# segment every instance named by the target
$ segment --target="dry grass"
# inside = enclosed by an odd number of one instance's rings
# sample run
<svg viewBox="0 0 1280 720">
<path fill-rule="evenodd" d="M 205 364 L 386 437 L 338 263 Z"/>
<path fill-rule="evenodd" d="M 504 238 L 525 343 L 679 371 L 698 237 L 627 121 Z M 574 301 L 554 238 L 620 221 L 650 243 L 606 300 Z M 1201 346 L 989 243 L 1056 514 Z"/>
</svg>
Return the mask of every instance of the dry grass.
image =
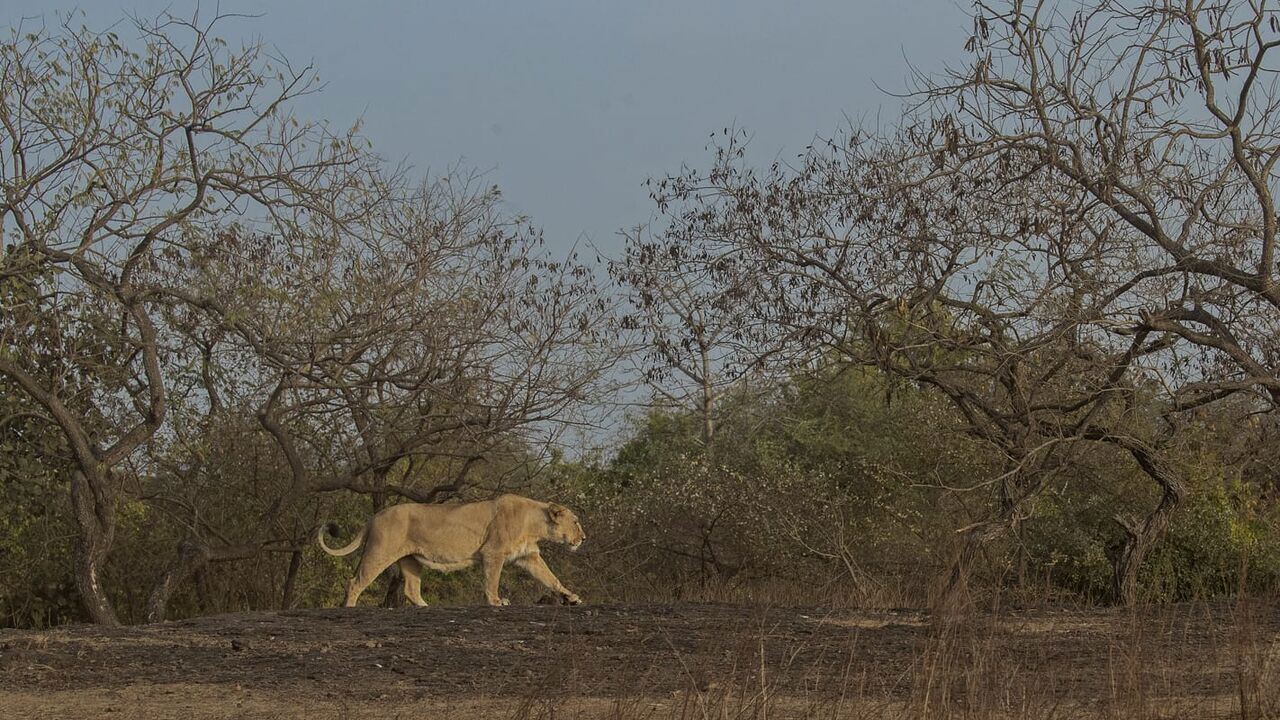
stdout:
<svg viewBox="0 0 1280 720">
<path fill-rule="evenodd" d="M 1246 720 L 1280 719 L 1280 611 L 1260 602 L 1137 608 L 970 609 L 943 615 L 923 611 L 798 609 L 676 603 L 560 608 L 540 607 L 306 611 L 232 615 L 129 629 L 68 628 L 52 633 L 0 633 L 0 717 L 50 717 L 113 712 L 132 718 L 461 718 L 663 720 L 785 720 L 791 718 L 885 718 L 907 720 L 1228 718 Z"/>
<path fill-rule="evenodd" d="M 686 682 L 684 688 L 669 696 L 634 687 L 624 696 L 587 702 L 569 692 L 531 694 L 519 701 L 508 716 L 514 720 L 549 720 L 572 717 L 618 720 L 754 720 L 887 718 L 897 720 L 961 720 L 1098 718 L 1112 720 L 1167 720 L 1172 718 L 1263 720 L 1280 718 L 1280 637 L 1254 623 L 1259 606 L 1243 602 L 1224 612 L 1210 607 L 1131 610 L 1089 610 L 1023 617 L 1018 613 L 961 613 L 942 619 L 921 613 L 889 617 L 840 618 L 827 621 L 856 630 L 929 623 L 928 641 L 903 667 L 899 682 L 887 688 L 873 684 L 849 662 L 842 673 L 814 673 L 828 683 L 797 689 L 794 682 L 779 683 L 774 676 L 792 678 L 806 668 L 769 665 L 768 633 L 752 634 L 760 662 L 753 667 L 739 658 L 726 673 L 690 665 L 673 651 Z M 1013 660 L 1008 646 L 1032 635 L 1087 636 L 1095 640 L 1105 661 L 1097 666 L 1099 693 L 1080 695 L 1078 677 L 1064 677 L 1055 666 L 1052 642 L 1037 663 Z M 800 648 L 788 647 L 782 655 L 801 656 Z"/>
</svg>

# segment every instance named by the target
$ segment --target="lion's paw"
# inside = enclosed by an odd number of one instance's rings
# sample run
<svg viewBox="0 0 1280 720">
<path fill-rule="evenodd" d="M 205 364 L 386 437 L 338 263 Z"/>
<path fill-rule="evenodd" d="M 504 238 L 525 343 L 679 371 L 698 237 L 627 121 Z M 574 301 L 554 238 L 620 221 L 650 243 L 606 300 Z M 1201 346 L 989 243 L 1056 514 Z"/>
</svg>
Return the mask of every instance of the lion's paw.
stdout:
<svg viewBox="0 0 1280 720">
<path fill-rule="evenodd" d="M 563 599 L 566 604 L 574 606 L 582 604 L 582 600 L 576 593 L 568 592 L 563 595 Z"/>
</svg>

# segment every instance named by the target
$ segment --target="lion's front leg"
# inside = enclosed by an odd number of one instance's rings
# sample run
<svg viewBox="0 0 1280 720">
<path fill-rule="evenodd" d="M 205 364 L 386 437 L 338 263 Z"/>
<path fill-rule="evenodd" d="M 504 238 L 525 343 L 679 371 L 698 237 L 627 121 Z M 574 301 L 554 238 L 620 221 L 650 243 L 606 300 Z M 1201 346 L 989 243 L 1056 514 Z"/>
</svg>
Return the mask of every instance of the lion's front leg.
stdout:
<svg viewBox="0 0 1280 720">
<path fill-rule="evenodd" d="M 506 558 L 500 555 L 488 554 L 483 557 L 483 564 L 485 579 L 484 589 L 487 602 L 491 606 L 504 606 L 509 605 L 509 601 L 499 596 L 500 577 Z"/>
<path fill-rule="evenodd" d="M 536 552 L 515 561 L 535 579 L 546 587 L 559 595 L 567 604 L 576 605 L 581 604 L 581 598 L 564 586 L 545 563 L 540 554 Z"/>
</svg>

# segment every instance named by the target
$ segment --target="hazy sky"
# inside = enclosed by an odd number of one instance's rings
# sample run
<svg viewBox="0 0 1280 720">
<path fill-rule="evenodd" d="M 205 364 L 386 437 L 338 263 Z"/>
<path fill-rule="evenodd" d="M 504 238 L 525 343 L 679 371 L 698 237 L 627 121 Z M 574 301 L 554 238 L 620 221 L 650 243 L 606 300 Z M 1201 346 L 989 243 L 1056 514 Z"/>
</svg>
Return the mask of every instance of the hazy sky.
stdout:
<svg viewBox="0 0 1280 720">
<path fill-rule="evenodd" d="M 705 163 L 709 133 L 731 124 L 753 133 L 752 154 L 763 161 L 801 151 L 816 133 L 830 134 L 846 117 L 874 120 L 878 110 L 894 111 L 899 102 L 876 88 L 903 89 L 910 62 L 928 70 L 962 58 L 967 31 L 963 0 L 663 0 L 652 2 L 533 1 L 365 2 L 222 0 L 221 10 L 262 16 L 225 23 L 221 33 L 231 41 L 257 35 L 294 61 L 314 61 L 328 87 L 303 105 L 309 113 L 344 126 L 363 116 L 365 131 L 385 157 L 406 160 L 420 171 L 440 170 L 459 162 L 482 171 L 503 189 L 509 205 L 541 225 L 556 248 L 585 236 L 606 251 L 618 248 L 617 230 L 647 220 L 654 211 L 641 184 L 647 177 Z M 62 2 L 58 0 L 0 0 L 7 22 L 82 6 L 91 26 L 104 26 L 128 13 L 154 15 L 167 8 L 183 16 L 197 6 L 187 0 Z M 204 0 L 203 12 L 213 12 L 219 4 Z"/>
</svg>

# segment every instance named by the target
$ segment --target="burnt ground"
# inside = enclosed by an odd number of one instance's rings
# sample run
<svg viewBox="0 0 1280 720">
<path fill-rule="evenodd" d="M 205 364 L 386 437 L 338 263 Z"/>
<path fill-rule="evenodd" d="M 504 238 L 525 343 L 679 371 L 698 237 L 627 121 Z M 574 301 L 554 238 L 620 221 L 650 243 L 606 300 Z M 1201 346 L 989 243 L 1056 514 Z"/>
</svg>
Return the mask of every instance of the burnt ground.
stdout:
<svg viewBox="0 0 1280 720">
<path fill-rule="evenodd" d="M 966 709 L 968 716 L 1240 717 L 1240 702 L 1268 708 L 1270 687 L 1280 686 L 1280 610 L 1272 606 L 1182 606 L 1137 610 L 1041 610 L 975 614 L 944 628 L 922 612 L 907 611 L 866 612 L 683 603 L 570 607 L 469 607 L 324 609 L 226 615 L 146 626 L 115 628 L 76 626 L 41 632 L 0 630 L 0 718 L 201 718 L 664 717 L 823 715 L 916 717 L 928 706 Z"/>
</svg>

